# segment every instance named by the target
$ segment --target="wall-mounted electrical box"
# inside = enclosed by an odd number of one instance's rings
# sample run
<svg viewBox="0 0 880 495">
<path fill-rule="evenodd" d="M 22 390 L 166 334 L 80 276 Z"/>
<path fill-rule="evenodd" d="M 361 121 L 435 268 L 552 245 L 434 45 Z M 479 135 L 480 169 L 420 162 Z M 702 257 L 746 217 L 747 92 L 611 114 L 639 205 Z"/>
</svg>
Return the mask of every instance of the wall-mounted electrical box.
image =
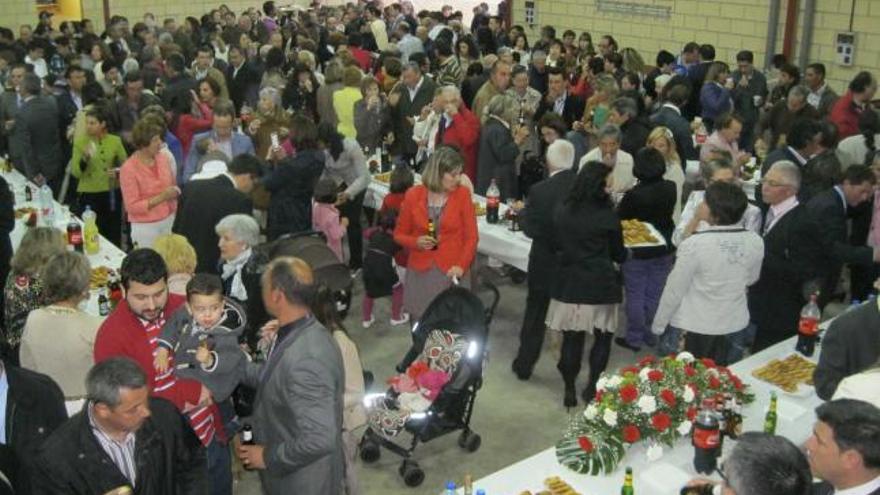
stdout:
<svg viewBox="0 0 880 495">
<path fill-rule="evenodd" d="M 530 0 L 525 2 L 525 21 L 529 26 L 533 26 L 537 23 L 536 20 L 536 2 Z"/>
<path fill-rule="evenodd" d="M 835 43 L 836 62 L 840 65 L 847 66 L 852 66 L 853 64 L 855 44 L 855 33 L 851 32 L 842 32 L 836 34 Z"/>
</svg>

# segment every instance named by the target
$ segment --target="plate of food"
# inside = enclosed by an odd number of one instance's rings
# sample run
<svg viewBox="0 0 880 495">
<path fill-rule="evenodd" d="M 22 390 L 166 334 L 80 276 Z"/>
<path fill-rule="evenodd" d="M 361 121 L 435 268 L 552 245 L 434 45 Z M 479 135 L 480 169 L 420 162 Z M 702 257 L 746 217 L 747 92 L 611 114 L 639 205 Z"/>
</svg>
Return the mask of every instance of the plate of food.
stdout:
<svg viewBox="0 0 880 495">
<path fill-rule="evenodd" d="M 752 376 L 777 387 L 787 394 L 797 396 L 807 396 L 813 392 L 813 374 L 816 364 L 797 353 L 793 353 L 781 359 L 773 359 L 751 372 Z"/>
<path fill-rule="evenodd" d="M 650 247 L 663 246 L 667 243 L 662 235 L 652 224 L 634 219 L 620 221 L 623 231 L 624 245 L 629 248 Z"/>
<path fill-rule="evenodd" d="M 383 173 L 376 174 L 372 177 L 376 180 L 384 184 L 390 184 L 391 172 L 385 172 Z"/>
<path fill-rule="evenodd" d="M 576 490 L 564 480 L 557 476 L 553 476 L 544 480 L 545 489 L 534 493 L 534 495 L 581 495 L 581 493 Z M 527 490 L 520 493 L 520 495 L 533 495 L 533 492 Z"/>
<path fill-rule="evenodd" d="M 112 268 L 105 266 L 98 266 L 91 269 L 90 284 L 90 289 L 97 289 L 107 286 L 110 277 L 113 272 Z"/>
</svg>

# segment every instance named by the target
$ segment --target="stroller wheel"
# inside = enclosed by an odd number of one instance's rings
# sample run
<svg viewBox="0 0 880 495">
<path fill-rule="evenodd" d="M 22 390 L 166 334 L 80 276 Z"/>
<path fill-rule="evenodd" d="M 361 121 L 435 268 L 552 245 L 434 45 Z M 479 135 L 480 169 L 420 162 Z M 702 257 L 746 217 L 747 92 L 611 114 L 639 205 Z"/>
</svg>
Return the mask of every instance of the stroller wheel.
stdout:
<svg viewBox="0 0 880 495">
<path fill-rule="evenodd" d="M 368 435 L 365 435 L 361 443 L 359 457 L 366 463 L 373 463 L 379 460 L 381 456 L 381 449 L 377 442 Z"/>
<path fill-rule="evenodd" d="M 471 431 L 466 430 L 461 433 L 458 439 L 458 446 L 470 452 L 476 452 L 480 448 L 481 444 L 481 439 L 480 435 L 475 433 Z"/>
<path fill-rule="evenodd" d="M 425 475 L 423 470 L 419 466 L 417 462 L 409 460 L 404 460 L 399 469 L 399 474 L 403 477 L 405 484 L 409 487 L 417 487 L 423 483 Z"/>
</svg>

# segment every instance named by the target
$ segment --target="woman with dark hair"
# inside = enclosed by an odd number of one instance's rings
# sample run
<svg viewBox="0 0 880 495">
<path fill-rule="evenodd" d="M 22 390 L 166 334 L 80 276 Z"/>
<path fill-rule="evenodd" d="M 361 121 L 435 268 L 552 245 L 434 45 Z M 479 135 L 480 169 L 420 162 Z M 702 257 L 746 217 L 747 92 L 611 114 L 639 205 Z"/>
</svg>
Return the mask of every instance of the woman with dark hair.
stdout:
<svg viewBox="0 0 880 495">
<path fill-rule="evenodd" d="M 213 121 L 213 108 L 207 101 L 203 101 L 193 89 L 190 100 L 183 98 L 174 98 L 171 110 L 172 117 L 169 126 L 173 134 L 177 137 L 181 144 L 182 156 L 188 156 L 193 138 L 196 134 L 211 129 Z M 206 96 L 210 96 L 210 83 L 205 79 L 206 87 L 205 92 Z"/>
<path fill-rule="evenodd" d="M 623 220 L 633 219 L 649 223 L 659 230 L 665 241 L 664 246 L 633 248 L 633 257 L 622 264 L 626 295 L 627 337 L 617 337 L 614 342 L 637 353 L 643 345 L 652 346 L 656 341 L 650 329 L 665 281 L 673 262 L 671 236 L 674 229 L 673 214 L 677 198 L 676 183 L 663 179 L 667 168 L 665 157 L 657 149 L 645 147 L 636 152 L 633 174 L 640 182 L 625 194 L 618 207 L 618 216 Z"/>
<path fill-rule="evenodd" d="M 728 65 L 723 62 L 713 62 L 707 70 L 705 79 L 700 92 L 700 102 L 702 110 L 702 118 L 707 130 L 711 132 L 717 119 L 733 110 L 733 104 L 731 94 L 733 87 L 733 81 L 729 77 L 730 73 Z"/>
<path fill-rule="evenodd" d="M 472 35 L 466 35 L 459 38 L 456 44 L 456 55 L 461 67 L 469 67 L 471 63 L 479 62 L 481 56 L 476 43 Z"/>
<path fill-rule="evenodd" d="M 391 116 L 387 100 L 380 90 L 378 82 L 371 76 L 366 76 L 361 80 L 360 87 L 362 98 L 354 105 L 354 123 L 357 134 L 357 140 L 360 145 L 371 152 L 380 148 L 384 138 L 389 129 Z"/>
<path fill-rule="evenodd" d="M 291 142 L 296 151 L 294 155 L 284 159 L 267 175 L 262 178 L 260 182 L 272 195 L 269 203 L 267 224 L 269 241 L 284 235 L 306 231 L 311 228 L 311 203 L 315 184 L 324 170 L 325 153 L 318 148 L 317 128 L 312 120 L 303 115 L 295 115 L 291 120 Z"/>
<path fill-rule="evenodd" d="M 283 68 L 285 61 L 284 53 L 281 49 L 274 47 L 266 52 L 264 70 L 260 86 L 260 90 L 268 86 L 274 87 L 280 91 L 284 91 L 287 81 L 284 75 Z"/>
<path fill-rule="evenodd" d="M 585 164 L 579 173 L 569 195 L 554 213 L 554 231 L 556 239 L 558 266 L 546 319 L 547 328 L 562 332 L 562 349 L 557 368 L 562 375 L 565 387 L 564 405 L 571 408 L 577 405 L 575 382 L 581 367 L 586 334 L 593 331 L 594 341 L 589 355 L 590 379 L 581 396 L 587 402 L 593 400 L 599 375 L 605 370 L 610 354 L 611 342 L 618 325 L 618 306 L 622 299 L 622 285 L 615 263 L 622 263 L 628 256 L 624 246 L 620 221 L 612 206 L 610 198 L 611 169 L 601 162 L 593 161 Z"/>
<path fill-rule="evenodd" d="M 325 167 L 322 177 L 332 179 L 339 190 L 336 203 L 341 215 L 349 220 L 347 230 L 350 258 L 349 264 L 353 271 L 361 268 L 363 255 L 362 250 L 363 237 L 360 221 L 365 193 L 370 180 L 370 176 L 365 157 L 358 142 L 352 138 L 343 136 L 333 124 L 323 123 L 318 126 L 318 146 L 325 152 Z"/>
<path fill-rule="evenodd" d="M 517 33 L 513 38 L 511 45 L 514 54 L 519 54 L 519 66 L 528 67 L 529 65 L 531 54 L 527 37 L 524 33 Z"/>
<path fill-rule="evenodd" d="M 318 119 L 317 108 L 317 91 L 320 86 L 313 71 L 306 64 L 298 63 L 290 74 L 289 78 L 281 96 L 280 104 L 283 109 L 293 113 L 301 113 L 313 119 Z"/>
</svg>

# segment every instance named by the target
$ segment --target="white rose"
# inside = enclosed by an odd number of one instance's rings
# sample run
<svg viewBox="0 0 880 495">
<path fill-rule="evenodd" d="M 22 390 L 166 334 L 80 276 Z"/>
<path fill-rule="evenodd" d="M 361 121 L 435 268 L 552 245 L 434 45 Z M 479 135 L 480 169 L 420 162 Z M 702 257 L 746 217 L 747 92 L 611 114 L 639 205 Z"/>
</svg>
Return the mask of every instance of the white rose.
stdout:
<svg viewBox="0 0 880 495">
<path fill-rule="evenodd" d="M 642 369 L 639 373 L 639 378 L 640 376 L 641 381 L 648 381 L 649 379 L 648 375 L 652 370 L 653 369 L 647 367 Z"/>
<path fill-rule="evenodd" d="M 599 379 L 596 386 L 597 387 L 597 391 L 604 391 L 607 386 L 608 380 L 604 375 L 599 378 Z"/>
<path fill-rule="evenodd" d="M 613 427 L 617 425 L 617 412 L 611 409 L 606 409 L 603 416 L 603 421 L 609 426 Z"/>
<path fill-rule="evenodd" d="M 589 421 L 593 421 L 596 417 L 598 414 L 598 408 L 592 403 L 585 409 L 584 413 L 584 417 Z"/>
<path fill-rule="evenodd" d="M 677 430 L 680 435 L 685 436 L 689 435 L 691 430 L 692 425 L 691 421 L 687 420 L 685 420 L 678 426 Z"/>
<path fill-rule="evenodd" d="M 687 363 L 693 362 L 695 359 L 694 355 L 686 351 L 683 351 L 676 356 L 676 360 L 681 361 Z"/>
<path fill-rule="evenodd" d="M 682 395 L 682 399 L 687 403 L 691 403 L 695 399 L 695 395 L 692 388 L 689 386 L 685 386 L 684 391 Z"/>
<path fill-rule="evenodd" d="M 637 403 L 638 407 L 643 413 L 647 414 L 651 414 L 656 411 L 657 407 L 656 401 L 654 397 L 649 395 L 642 395 L 639 399 Z"/>
<path fill-rule="evenodd" d="M 614 388 L 619 386 L 622 382 L 622 378 L 618 375 L 613 375 L 612 377 L 608 379 L 607 384 L 608 387 Z"/>
<path fill-rule="evenodd" d="M 651 462 L 659 460 L 663 455 L 663 450 L 662 446 L 658 443 L 653 443 L 647 448 L 646 455 L 647 459 Z"/>
</svg>

